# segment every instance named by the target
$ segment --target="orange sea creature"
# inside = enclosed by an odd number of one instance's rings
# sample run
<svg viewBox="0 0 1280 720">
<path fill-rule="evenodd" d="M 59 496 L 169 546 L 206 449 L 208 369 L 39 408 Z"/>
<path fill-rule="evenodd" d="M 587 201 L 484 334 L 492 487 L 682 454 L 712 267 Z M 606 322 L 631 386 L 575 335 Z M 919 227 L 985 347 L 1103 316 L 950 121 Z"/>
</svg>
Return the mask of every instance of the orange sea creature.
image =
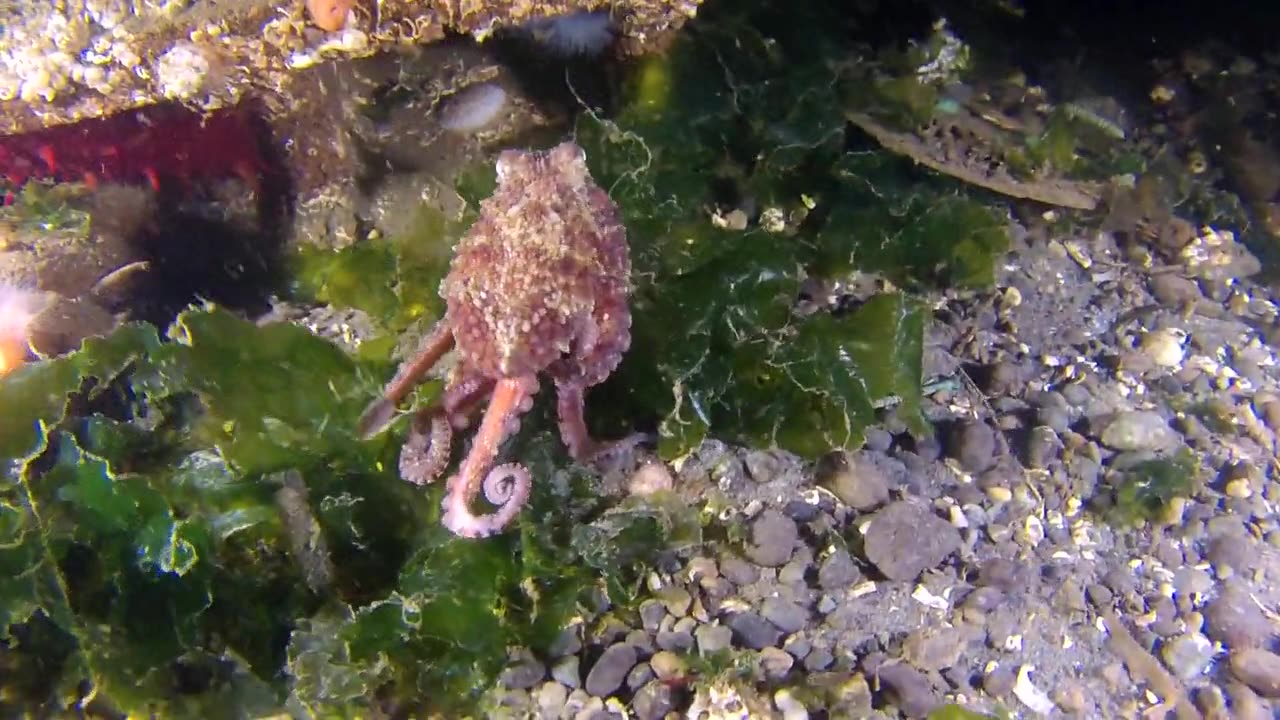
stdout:
<svg viewBox="0 0 1280 720">
<path fill-rule="evenodd" d="M 345 25 L 349 14 L 355 5 L 355 0 L 306 0 L 306 7 L 310 18 L 316 26 L 328 32 L 340 31 Z"/>
</svg>

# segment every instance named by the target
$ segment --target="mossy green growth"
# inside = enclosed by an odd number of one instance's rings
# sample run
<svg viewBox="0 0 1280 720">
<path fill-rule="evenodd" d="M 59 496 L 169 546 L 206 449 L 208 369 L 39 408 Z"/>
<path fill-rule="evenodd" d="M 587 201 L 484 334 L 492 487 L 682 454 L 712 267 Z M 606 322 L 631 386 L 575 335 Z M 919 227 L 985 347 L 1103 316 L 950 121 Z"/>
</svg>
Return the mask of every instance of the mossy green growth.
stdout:
<svg viewBox="0 0 1280 720">
<path fill-rule="evenodd" d="M 812 458 L 834 447 L 856 448 L 878 407 L 901 401 L 900 413 L 916 431 L 928 432 L 919 411 L 921 343 L 925 309 L 909 295 L 891 291 L 853 308 L 803 317 L 794 308 L 806 275 L 842 280 L 857 271 L 881 271 L 900 287 L 923 287 L 940 282 L 977 286 L 991 282 L 993 259 L 1008 246 L 1003 218 L 964 195 L 956 184 L 919 176 L 907 161 L 884 152 L 849 152 L 840 93 L 843 72 L 828 61 L 838 51 L 841 18 L 818 7 L 754 7 L 710 10 L 666 54 L 659 69 L 651 61 L 639 71 L 620 110 L 607 120 L 591 113 L 580 118 L 575 133 L 594 175 L 621 207 L 630 237 L 636 285 L 632 349 L 602 393 L 629 399 L 624 412 L 632 418 L 656 415 L 662 455 L 675 458 L 710 435 L 758 446 L 778 446 Z M 736 208 L 748 222 L 730 222 Z"/>
<path fill-rule="evenodd" d="M 7 410 L 0 432 L 5 480 L 0 498 L 0 630 L 19 647 L 3 651 L 7 671 L 0 687 L 14 712 L 79 705 L 81 687 L 91 688 L 99 709 L 174 717 L 241 717 L 302 708 L 327 717 L 366 717 L 373 702 L 390 703 L 409 712 L 466 712 L 503 667 L 509 646 L 547 647 L 590 592 L 603 592 L 616 602 L 634 594 L 646 561 L 669 538 L 698 543 L 696 518 L 686 506 L 634 502 L 606 513 L 580 469 L 565 470 L 558 438 L 546 431 L 520 436 L 518 451 L 535 477 L 535 497 L 513 534 L 485 542 L 459 541 L 439 526 L 440 489 L 424 492 L 395 477 L 396 437 L 358 442 L 352 424 L 383 378 L 330 343 L 290 324 L 257 325 L 210 307 L 183 312 L 164 339 L 147 325 L 128 325 L 64 358 L 31 363 L 0 380 L 0 398 Z M 301 477 L 304 498 L 285 508 L 280 475 Z M 307 548 L 323 548 L 330 571 L 316 576 Z M 322 538 L 296 537 L 299 527 Z"/>
<path fill-rule="evenodd" d="M 1114 502 L 1108 513 L 1113 522 L 1128 525 L 1156 521 L 1165 516 L 1170 503 L 1176 497 L 1190 497 L 1200 481 L 1198 461 L 1194 452 L 1188 448 L 1184 447 L 1167 457 L 1145 460 L 1122 472 L 1115 483 Z"/>
<path fill-rule="evenodd" d="M 416 322 L 431 323 L 443 315 L 443 302 L 438 293 L 439 285 L 447 271 L 453 247 L 472 217 L 452 218 L 424 203 L 410 209 L 414 218 L 400 236 L 367 238 L 341 249 L 303 247 L 293 257 L 293 296 L 297 299 L 364 311 L 386 335 L 393 337 Z M 464 182 L 484 184 L 484 173 L 478 170 L 466 175 Z M 385 344 L 377 344 L 378 349 L 385 349 Z"/>
<path fill-rule="evenodd" d="M 930 712 L 928 716 L 928 720 L 1000 720 L 1001 717 L 1008 716 L 1008 713 L 998 716 L 979 713 L 954 704 L 948 704 Z"/>
<path fill-rule="evenodd" d="M 32 181 L 25 184 L 18 193 L 11 205 L 0 207 L 0 226 L 9 226 L 34 236 L 45 236 L 54 235 L 77 238 L 88 238 L 90 214 L 83 206 L 87 190 L 84 185 L 73 183 L 53 183 Z"/>
</svg>

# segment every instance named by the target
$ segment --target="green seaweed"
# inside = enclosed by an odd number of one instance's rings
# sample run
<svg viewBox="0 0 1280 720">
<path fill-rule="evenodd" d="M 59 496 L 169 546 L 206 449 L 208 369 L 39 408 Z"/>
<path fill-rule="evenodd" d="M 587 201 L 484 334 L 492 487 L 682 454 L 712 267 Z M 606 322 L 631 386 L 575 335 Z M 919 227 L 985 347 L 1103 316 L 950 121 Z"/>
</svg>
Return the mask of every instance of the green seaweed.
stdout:
<svg viewBox="0 0 1280 720">
<path fill-rule="evenodd" d="M 884 152 L 846 152 L 839 69 L 823 61 L 832 28 L 842 22 L 808 6 L 783 18 L 766 8 L 749 15 L 713 16 L 638 73 L 620 110 L 608 119 L 588 112 L 574 129 L 594 174 L 620 206 L 629 231 L 636 283 L 632 350 L 603 393 L 632 397 L 627 414 L 657 416 L 660 452 L 666 457 L 681 456 L 710 435 L 759 446 L 778 446 L 812 458 L 834 447 L 857 447 L 878 406 L 901 399 L 903 417 L 920 433 L 928 430 L 918 412 L 923 308 L 907 295 L 890 292 L 848 312 L 803 318 L 792 311 L 806 274 L 840 279 L 858 271 L 881 271 L 902 287 L 920 287 L 942 282 L 977 287 L 991 282 L 993 259 L 1008 246 L 1002 217 L 963 195 L 960 187 L 913 174 L 908 162 Z M 716 220 L 731 209 L 720 198 L 741 198 L 762 208 L 759 219 L 738 230 Z"/>
<path fill-rule="evenodd" d="M 439 526 L 440 489 L 425 494 L 395 477 L 396 438 L 360 442 L 351 428 L 377 383 L 369 372 L 334 345 L 290 324 L 255 325 L 214 307 L 183 312 L 163 340 L 147 326 L 130 325 L 63 358 L 32 363 L 0 381 L 0 394 L 13 410 L 0 438 L 12 450 L 0 502 L 0 617 L 7 638 L 25 643 L 3 658 L 20 666 L 4 681 L 7 695 L 28 702 L 66 708 L 83 704 L 82 687 L 111 712 L 231 718 L 293 706 L 328 716 L 362 716 L 377 698 L 408 708 L 454 711 L 470 707 L 503 667 L 508 645 L 546 648 L 578 609 L 585 592 L 600 585 L 618 599 L 633 595 L 646 560 L 669 539 L 696 543 L 696 521 L 687 507 L 635 502 L 605 514 L 581 469 L 560 494 L 552 491 L 563 460 L 558 438 L 545 431 L 520 441 L 520 452 L 536 478 L 534 505 L 513 534 L 487 542 L 459 541 Z M 297 469 L 307 488 L 306 508 L 327 546 L 333 576 L 317 586 L 277 504 L 281 469 Z"/>
<path fill-rule="evenodd" d="M 1155 521 L 1164 516 L 1171 501 L 1177 497 L 1188 497 L 1194 492 L 1199 481 L 1199 464 L 1194 452 L 1184 447 L 1168 457 L 1157 458 L 1141 461 L 1122 473 L 1115 485 L 1113 505 L 1108 513 L 1114 523 L 1129 525 Z"/>
<path fill-rule="evenodd" d="M 363 310 L 380 332 L 354 355 L 294 324 L 258 325 L 215 307 L 189 309 L 166 332 L 131 324 L 64 357 L 29 364 L 0 379 L 0 450 L 6 482 L 0 495 L 0 627 L 9 641 L 0 688 L 5 712 L 94 708 L 141 716 L 234 717 L 280 711 L 315 717 L 462 715 L 495 680 L 512 647 L 548 648 L 566 626 L 606 602 L 626 613 L 656 552 L 702 543 L 705 515 L 660 493 L 607 507 L 594 476 L 569 462 L 555 430 L 554 404 L 544 392 L 509 449 L 532 472 L 534 497 L 510 533 L 481 542 L 457 540 L 439 526 L 441 487 L 413 488 L 395 477 L 403 421 L 369 442 L 355 436 L 355 420 L 389 375 L 396 338 L 442 316 L 438 288 L 454 243 L 494 183 L 491 163 L 464 172 L 457 188 L 470 210 L 455 220 L 423 205 L 403 237 L 365 238 L 347 249 L 301 251 L 295 259 L 293 299 Z M 928 432 L 920 408 L 923 331 L 927 308 L 909 293 L 938 283 L 983 286 L 1006 242 L 1002 219 L 951 181 L 915 171 L 909 161 L 851 143 L 841 100 L 844 12 L 815 6 L 709 8 L 664 55 L 644 60 L 627 79 L 615 112 L 582 114 L 574 128 L 594 175 L 618 203 L 629 231 L 634 269 L 633 344 L 617 373 L 593 395 L 589 416 L 602 436 L 657 428 L 662 455 L 682 456 L 708 436 L 810 455 L 860 444 L 863 430 L 889 404 L 918 433 Z M 884 292 L 805 315 L 795 307 L 807 277 L 845 281 L 867 271 L 884 276 Z M 322 548 L 332 571 L 316 575 L 309 555 Z"/>
<path fill-rule="evenodd" d="M 305 247 L 294 253 L 292 291 L 296 299 L 365 311 L 387 335 L 397 334 L 416 322 L 432 323 L 443 314 L 443 302 L 438 294 L 439 283 L 447 270 L 453 245 L 465 227 L 465 220 L 448 219 L 442 212 L 424 203 L 410 209 L 414 216 L 405 234 L 388 238 L 370 238 L 340 249 Z M 486 186 L 484 172 L 474 168 L 460 181 L 463 186 Z"/>
<path fill-rule="evenodd" d="M 18 193 L 12 204 L 0 207 L 0 225 L 8 225 L 36 236 L 56 234 L 75 238 L 86 239 L 89 233 L 90 213 L 84 209 L 83 199 L 87 192 L 84 185 L 73 183 L 54 183 L 34 181 L 25 184 Z"/>
<path fill-rule="evenodd" d="M 952 704 L 948 704 L 932 711 L 928 715 L 928 720 L 996 720 L 1002 716 L 990 715 L 969 710 L 959 705 Z"/>
</svg>

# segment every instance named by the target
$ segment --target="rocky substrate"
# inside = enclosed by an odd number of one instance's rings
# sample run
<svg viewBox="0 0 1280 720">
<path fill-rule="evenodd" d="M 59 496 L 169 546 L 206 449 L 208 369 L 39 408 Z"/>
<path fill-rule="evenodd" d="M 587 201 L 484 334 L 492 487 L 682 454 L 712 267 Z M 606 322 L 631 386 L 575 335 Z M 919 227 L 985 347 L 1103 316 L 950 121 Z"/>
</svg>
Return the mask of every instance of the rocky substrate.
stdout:
<svg viewBox="0 0 1280 720">
<path fill-rule="evenodd" d="M 1275 512 L 1280 490 L 1273 468 L 1280 421 L 1280 374 L 1276 370 L 1277 310 L 1274 293 L 1245 279 L 1258 263 L 1227 234 L 1192 228 L 1171 248 L 1113 234 L 1052 239 L 1030 219 L 1014 226 L 1015 248 L 1003 261 L 993 293 L 938 296 L 928 338 L 926 376 L 951 379 L 934 385 L 927 407 L 935 437 L 913 438 L 891 412 L 860 449 L 807 464 L 786 453 L 740 449 L 710 441 L 671 467 L 650 460 L 630 480 L 634 493 L 667 487 L 713 514 L 724 538 L 669 552 L 647 578 L 647 598 L 632 608 L 601 603 L 543 657 L 519 649 L 489 699 L 492 716 L 559 718 L 921 718 L 949 702 L 977 712 L 1009 711 L 1015 716 L 1269 718 L 1280 708 L 1280 533 Z M 1135 496 L 1144 515 L 1124 514 Z"/>
</svg>

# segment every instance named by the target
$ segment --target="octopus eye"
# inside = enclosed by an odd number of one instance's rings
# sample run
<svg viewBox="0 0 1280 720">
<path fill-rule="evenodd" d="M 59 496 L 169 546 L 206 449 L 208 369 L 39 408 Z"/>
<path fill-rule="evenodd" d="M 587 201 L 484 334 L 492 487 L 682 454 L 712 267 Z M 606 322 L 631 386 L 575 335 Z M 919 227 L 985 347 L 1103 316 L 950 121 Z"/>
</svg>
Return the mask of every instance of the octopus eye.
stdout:
<svg viewBox="0 0 1280 720">
<path fill-rule="evenodd" d="M 585 151 L 575 143 L 571 141 L 565 141 L 553 149 L 556 162 L 568 165 L 585 165 Z"/>
<path fill-rule="evenodd" d="M 518 171 L 521 164 L 522 156 L 521 152 L 510 150 L 501 152 L 496 162 L 496 174 L 498 182 L 502 182 L 514 176 Z"/>
</svg>

